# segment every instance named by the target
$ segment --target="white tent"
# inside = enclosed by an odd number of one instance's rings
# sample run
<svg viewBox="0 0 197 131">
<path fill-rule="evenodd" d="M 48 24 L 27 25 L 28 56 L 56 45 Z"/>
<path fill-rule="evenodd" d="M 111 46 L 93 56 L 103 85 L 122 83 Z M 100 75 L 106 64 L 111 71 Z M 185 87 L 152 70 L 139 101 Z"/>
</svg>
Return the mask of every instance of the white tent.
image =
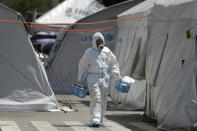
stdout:
<svg viewBox="0 0 197 131">
<path fill-rule="evenodd" d="M 135 69 L 136 65 L 140 58 L 139 58 L 143 51 L 147 38 L 149 27 L 150 29 L 149 17 L 145 17 L 143 18 L 139 18 L 123 21 L 118 21 L 117 42 L 116 46 L 115 47 L 115 52 L 114 52 L 117 57 L 119 64 L 122 76 L 132 76 Z M 114 87 L 115 81 L 111 79 L 110 95 L 114 103 L 119 104 L 115 106 L 117 106 L 120 108 L 131 109 L 129 110 L 143 109 L 145 105 L 146 84 L 145 80 L 139 81 L 137 79 L 131 87 L 128 93 L 121 93 L 117 91 Z M 151 11 L 153 7 L 153 0 L 147 0 L 126 11 L 118 16 L 118 18 L 126 18 L 133 17 L 146 16 L 150 15 Z"/>
<path fill-rule="evenodd" d="M 104 6 L 95 0 L 65 0 L 54 8 L 43 15 L 36 20 L 36 23 L 74 23 L 79 20 L 89 15 L 99 11 L 105 8 Z M 61 27 L 65 27 L 67 25 L 58 25 Z"/>
<path fill-rule="evenodd" d="M 44 67 L 36 56 L 30 41 L 27 34 L 24 24 L 18 23 L 14 23 L 0 22 L 0 38 L 1 42 L 0 53 L 0 85 L 1 89 L 0 96 L 0 110 L 13 110 L 38 111 L 45 111 L 51 109 L 56 109 L 56 100 L 53 92 L 48 81 L 46 73 Z M 22 17 L 19 13 L 12 10 L 1 4 L 0 5 L 0 20 L 20 21 L 24 21 Z"/>
<path fill-rule="evenodd" d="M 197 35 L 196 37 L 197 27 L 196 23 L 197 21 L 197 0 L 158 0 L 155 4 L 152 14 L 151 35 L 147 42 L 147 48 L 144 57 L 137 67 L 145 67 L 136 69 L 135 74 L 142 78 L 143 74 L 145 74 L 148 90 L 147 97 L 147 101 L 146 114 L 152 118 L 156 119 L 159 125 L 158 128 L 169 128 L 173 129 L 178 128 L 192 128 L 197 121 L 197 86 L 196 82 L 197 67 L 196 63 L 197 49 Z"/>
<path fill-rule="evenodd" d="M 92 14 L 104 9 L 106 7 L 98 2 L 99 1 L 93 0 L 65 0 L 54 8 L 49 11 L 37 19 L 36 22 L 37 23 L 45 24 L 46 23 L 74 23 L 81 19 L 86 17 Z M 49 57 L 49 59 L 50 62 L 53 58 L 54 54 L 54 49 L 56 49 L 59 44 L 63 41 L 65 33 L 64 31 L 60 31 L 55 34 L 57 35 L 56 42 L 53 47 Z M 55 29 L 60 28 L 64 30 L 65 30 L 69 29 L 71 25 L 49 25 L 50 28 L 54 28 Z M 35 32 L 40 31 L 50 32 L 50 31 L 45 29 L 39 28 L 35 28 L 31 31 Z"/>
<path fill-rule="evenodd" d="M 59 49 L 47 71 L 51 85 L 54 91 L 61 91 L 61 88 L 63 88 L 68 92 L 72 91 L 71 90 L 71 85 L 75 82 L 77 81 L 78 65 L 78 63 L 84 52 L 87 48 L 92 46 L 92 36 L 94 32 L 90 32 L 67 32 L 64 37 L 63 41 L 60 46 Z M 78 23 L 92 22 L 109 20 L 112 19 L 116 19 L 119 14 L 141 2 L 143 1 L 129 1 L 127 2 L 126 2 L 109 7 L 99 12 L 98 12 L 78 21 Z M 117 26 L 117 22 L 109 22 L 109 23 L 85 25 L 76 25 L 72 26 L 73 31 L 74 30 L 93 29 L 99 29 L 113 26 Z M 104 35 L 106 40 L 106 44 L 111 50 L 115 49 L 113 48 L 116 43 L 116 34 L 117 28 L 114 28 L 110 30 L 101 31 Z"/>
</svg>

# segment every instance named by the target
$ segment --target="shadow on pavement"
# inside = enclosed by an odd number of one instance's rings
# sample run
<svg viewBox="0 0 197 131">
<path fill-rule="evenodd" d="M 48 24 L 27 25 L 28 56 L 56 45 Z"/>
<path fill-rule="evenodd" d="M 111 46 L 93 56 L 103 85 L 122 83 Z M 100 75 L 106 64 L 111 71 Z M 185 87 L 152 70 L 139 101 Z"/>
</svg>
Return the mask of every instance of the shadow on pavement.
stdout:
<svg viewBox="0 0 197 131">
<path fill-rule="evenodd" d="M 146 118 L 142 115 L 138 114 L 120 114 L 118 115 L 106 115 L 105 117 L 109 120 L 113 121 L 120 124 L 121 125 L 127 128 L 132 129 L 132 131 L 162 131 L 158 129 L 156 129 L 157 125 L 158 124 L 154 121 L 145 121 L 148 119 Z"/>
<path fill-rule="evenodd" d="M 85 100 L 81 101 L 81 103 L 88 107 L 90 106 L 90 101 L 86 100 L 88 101 L 83 101 Z"/>
<path fill-rule="evenodd" d="M 129 110 L 117 108 L 112 104 L 112 101 L 108 101 L 107 108 L 106 110 L 109 111 L 131 111 L 133 110 Z M 87 100 L 83 100 L 79 102 L 83 103 L 82 104 L 88 107 L 90 106 L 90 101 Z M 139 111 L 141 111 L 140 109 Z"/>
</svg>

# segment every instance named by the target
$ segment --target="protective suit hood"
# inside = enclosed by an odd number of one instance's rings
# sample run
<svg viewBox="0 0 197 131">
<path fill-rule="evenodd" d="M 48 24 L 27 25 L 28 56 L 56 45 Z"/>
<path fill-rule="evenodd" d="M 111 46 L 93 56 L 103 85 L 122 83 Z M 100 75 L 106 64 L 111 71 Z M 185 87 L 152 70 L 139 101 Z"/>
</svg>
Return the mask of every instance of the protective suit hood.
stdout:
<svg viewBox="0 0 197 131">
<path fill-rule="evenodd" d="M 105 44 L 104 36 L 99 32 L 95 32 L 97 33 L 94 33 L 93 37 L 93 41 L 92 44 L 93 48 L 98 49 L 97 45 L 96 44 L 96 40 L 98 39 L 102 39 L 103 40 L 103 44 Z"/>
</svg>

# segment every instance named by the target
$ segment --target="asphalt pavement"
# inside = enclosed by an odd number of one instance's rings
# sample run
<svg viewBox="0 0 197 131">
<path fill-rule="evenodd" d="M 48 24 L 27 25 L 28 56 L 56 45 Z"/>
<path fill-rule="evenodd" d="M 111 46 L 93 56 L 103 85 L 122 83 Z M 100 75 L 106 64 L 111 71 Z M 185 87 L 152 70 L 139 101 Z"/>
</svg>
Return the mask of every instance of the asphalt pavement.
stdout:
<svg viewBox="0 0 197 131">
<path fill-rule="evenodd" d="M 89 96 L 83 99 L 78 98 L 74 96 L 69 96 L 57 95 L 57 99 L 63 102 L 63 103 L 67 103 L 70 99 L 72 100 L 71 104 L 73 107 L 73 111 L 75 108 L 79 111 L 74 111 L 65 113 L 61 111 L 53 112 L 23 112 L 13 111 L 15 112 L 1 111 L 0 114 L 0 123 L 1 131 L 84 131 L 82 130 L 89 131 L 160 131 L 155 127 L 157 126 L 156 122 L 149 120 L 143 116 L 143 111 L 132 111 L 117 109 L 113 104 L 109 97 L 108 101 L 108 105 L 106 114 L 106 118 L 104 119 L 105 125 L 104 127 L 95 128 L 89 127 Z"/>
</svg>

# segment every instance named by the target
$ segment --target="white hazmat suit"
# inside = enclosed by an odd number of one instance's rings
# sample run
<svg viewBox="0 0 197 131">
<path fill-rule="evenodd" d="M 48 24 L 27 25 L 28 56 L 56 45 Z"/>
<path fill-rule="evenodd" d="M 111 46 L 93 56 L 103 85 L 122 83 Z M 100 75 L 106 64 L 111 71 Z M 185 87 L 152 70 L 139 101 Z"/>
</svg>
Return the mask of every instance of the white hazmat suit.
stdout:
<svg viewBox="0 0 197 131">
<path fill-rule="evenodd" d="M 101 50 L 102 49 L 98 49 L 96 42 L 99 38 L 100 39 L 102 40 L 104 45 L 105 41 L 103 35 L 99 32 L 98 32 L 93 35 L 93 46 L 92 48 L 88 48 L 85 52 L 79 63 L 78 82 L 85 76 L 85 75 L 87 71 L 88 76 L 87 77 L 87 82 L 90 95 L 90 121 L 93 122 L 101 122 L 103 119 L 105 112 L 107 104 L 107 97 L 108 89 L 110 81 L 110 76 L 116 79 L 121 79 L 118 63 L 116 58 L 109 48 L 105 47 Z"/>
</svg>

